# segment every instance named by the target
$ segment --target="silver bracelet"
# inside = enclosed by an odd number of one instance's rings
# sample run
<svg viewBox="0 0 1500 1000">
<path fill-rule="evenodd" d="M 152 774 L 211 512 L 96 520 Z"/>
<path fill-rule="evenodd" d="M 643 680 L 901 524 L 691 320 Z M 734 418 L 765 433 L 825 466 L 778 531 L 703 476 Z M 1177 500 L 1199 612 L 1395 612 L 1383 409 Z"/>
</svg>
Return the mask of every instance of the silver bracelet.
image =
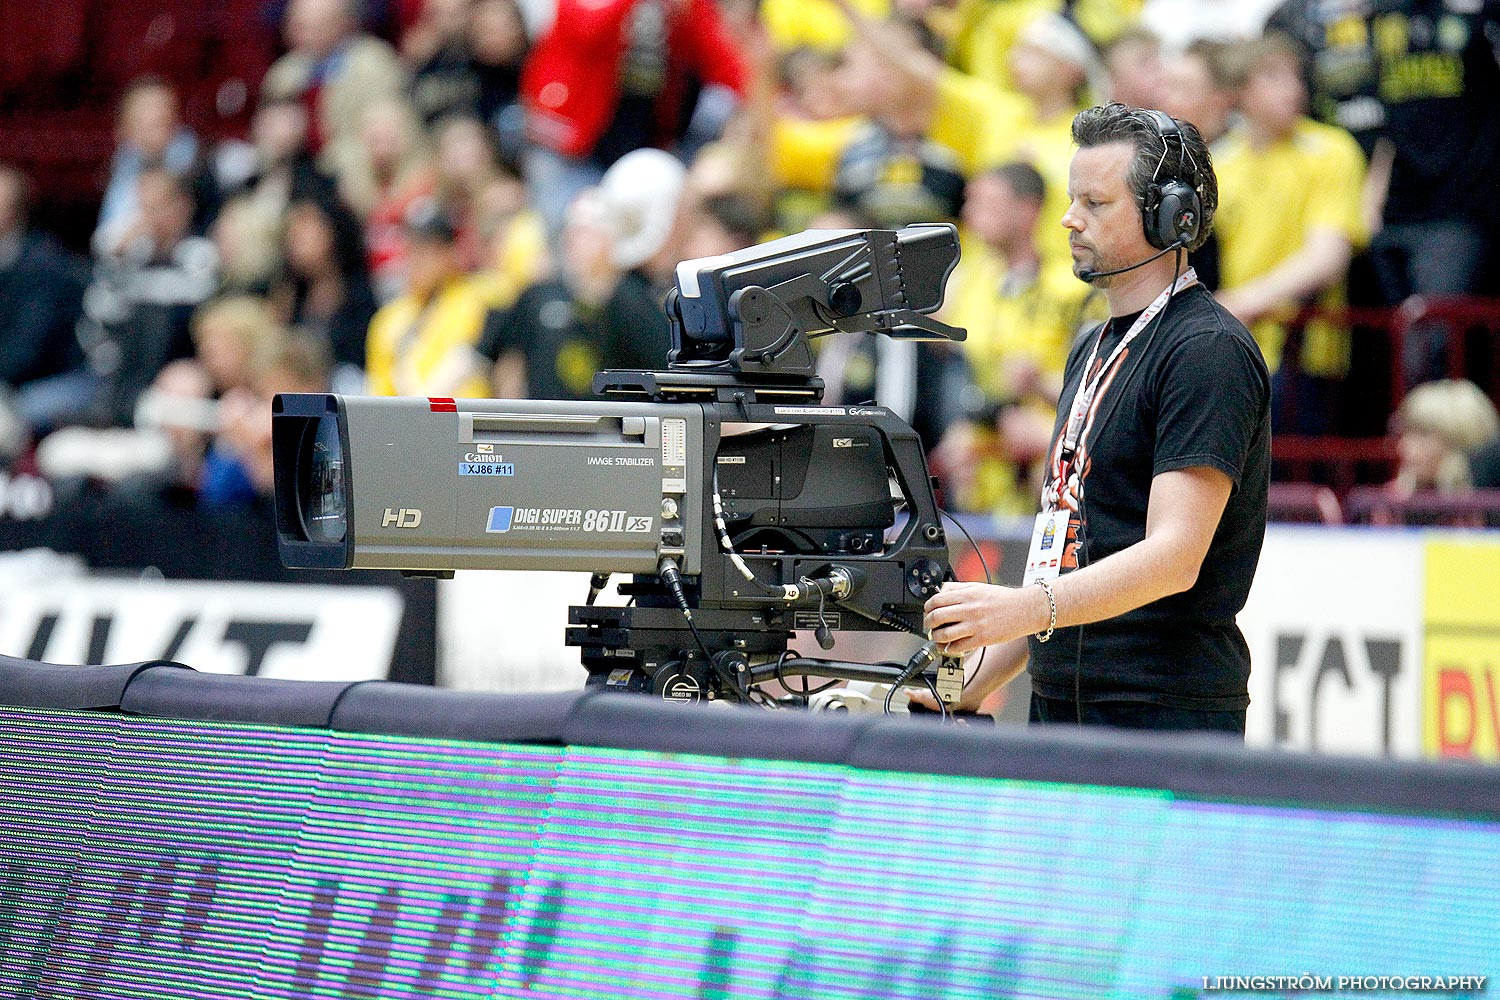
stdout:
<svg viewBox="0 0 1500 1000">
<path fill-rule="evenodd" d="M 1049 623 L 1045 632 L 1037 635 L 1037 642 L 1046 643 L 1052 636 L 1056 626 L 1057 618 L 1057 611 L 1054 594 L 1050 582 L 1043 580 L 1037 580 L 1035 584 L 1042 588 L 1047 599 L 1049 611 Z"/>
</svg>

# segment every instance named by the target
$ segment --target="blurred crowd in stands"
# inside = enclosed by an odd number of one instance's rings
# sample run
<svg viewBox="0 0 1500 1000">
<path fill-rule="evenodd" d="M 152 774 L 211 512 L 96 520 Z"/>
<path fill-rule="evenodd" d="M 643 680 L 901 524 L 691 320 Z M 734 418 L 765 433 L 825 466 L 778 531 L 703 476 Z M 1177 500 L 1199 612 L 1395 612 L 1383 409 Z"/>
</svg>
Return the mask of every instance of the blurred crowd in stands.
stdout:
<svg viewBox="0 0 1500 1000">
<path fill-rule="evenodd" d="M 901 343 L 849 334 L 818 342 L 829 402 L 881 401 L 909 418 L 923 436 L 951 509 L 1030 514 L 1070 343 L 1104 312 L 1102 298 L 1073 276 L 1064 229 L 1071 120 L 1077 109 L 1108 100 L 1159 108 L 1196 124 L 1212 145 L 1221 198 L 1214 240 L 1192 259 L 1200 277 L 1252 329 L 1275 375 L 1277 435 L 1399 435 L 1393 495 L 1500 485 L 1500 424 L 1490 400 L 1500 359 L 1474 331 L 1500 327 L 1495 243 L 1500 231 L 1500 7 L 1491 0 L 456 0 L 279 0 L 244 20 L 243 33 L 273 32 L 276 58 L 248 91 L 248 129 L 224 138 L 185 114 L 180 80 L 142 75 L 117 95 L 116 140 L 89 245 L 70 247 L 28 222 L 50 185 L 23 164 L 0 163 L 0 451 L 11 468 L 98 482 L 145 501 L 216 507 L 262 503 L 271 488 L 269 398 L 278 391 L 554 398 L 586 398 L 597 369 L 662 367 L 669 344 L 663 300 L 676 264 L 811 227 L 892 227 L 938 220 L 958 223 L 964 250 L 941 317 L 969 331 L 961 345 Z M 1467 322 L 1443 312 L 1448 302 L 1468 303 Z"/>
</svg>

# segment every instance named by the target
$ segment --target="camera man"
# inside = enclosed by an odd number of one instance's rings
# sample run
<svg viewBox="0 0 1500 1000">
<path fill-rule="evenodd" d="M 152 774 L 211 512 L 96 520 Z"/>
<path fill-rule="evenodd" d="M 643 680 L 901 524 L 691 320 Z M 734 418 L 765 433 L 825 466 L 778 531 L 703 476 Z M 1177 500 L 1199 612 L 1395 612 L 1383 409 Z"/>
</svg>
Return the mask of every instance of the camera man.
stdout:
<svg viewBox="0 0 1500 1000">
<path fill-rule="evenodd" d="M 1248 596 L 1264 536 L 1270 457 L 1270 379 L 1262 355 L 1246 328 L 1216 302 L 1183 259 L 1210 234 L 1218 189 L 1208 149 L 1195 127 L 1155 111 L 1110 104 L 1081 112 L 1073 121 L 1067 228 L 1075 275 L 1105 291 L 1112 319 L 1078 339 L 1070 355 L 1023 585 L 1017 588 L 950 582 L 925 604 L 925 625 L 945 653 L 960 654 L 986 648 L 960 706 L 970 709 L 1030 664 L 1032 722 L 1244 733 L 1250 666 L 1249 649 L 1234 620 Z"/>
</svg>

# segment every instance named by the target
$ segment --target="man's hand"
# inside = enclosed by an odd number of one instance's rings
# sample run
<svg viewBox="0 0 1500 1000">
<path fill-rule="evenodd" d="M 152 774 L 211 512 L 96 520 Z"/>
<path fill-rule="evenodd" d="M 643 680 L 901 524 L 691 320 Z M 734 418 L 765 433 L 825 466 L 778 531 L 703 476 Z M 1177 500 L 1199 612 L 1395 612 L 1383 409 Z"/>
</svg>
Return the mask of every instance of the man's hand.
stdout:
<svg viewBox="0 0 1500 1000">
<path fill-rule="evenodd" d="M 986 646 L 1006 643 L 1047 628 L 1051 617 L 1045 593 L 1038 587 L 1015 588 L 977 583 L 949 583 L 925 603 L 924 627 L 946 655 L 957 655 Z"/>
<path fill-rule="evenodd" d="M 981 655 L 965 656 L 965 672 L 968 677 L 958 704 L 949 708 L 960 712 L 978 712 L 989 695 L 1010 681 L 1025 669 L 1029 650 L 1025 640 L 1016 640 L 1008 644 L 985 648 Z M 910 700 L 934 712 L 941 711 L 929 692 L 917 688 L 909 693 Z"/>
<path fill-rule="evenodd" d="M 978 711 L 988 692 L 980 690 L 977 685 L 971 683 L 966 685 L 957 704 L 948 706 L 949 711 L 974 713 Z M 931 692 L 922 688 L 908 689 L 909 700 L 935 713 L 942 711 Z M 964 656 L 965 675 L 968 675 L 973 668 L 974 656 Z"/>
</svg>

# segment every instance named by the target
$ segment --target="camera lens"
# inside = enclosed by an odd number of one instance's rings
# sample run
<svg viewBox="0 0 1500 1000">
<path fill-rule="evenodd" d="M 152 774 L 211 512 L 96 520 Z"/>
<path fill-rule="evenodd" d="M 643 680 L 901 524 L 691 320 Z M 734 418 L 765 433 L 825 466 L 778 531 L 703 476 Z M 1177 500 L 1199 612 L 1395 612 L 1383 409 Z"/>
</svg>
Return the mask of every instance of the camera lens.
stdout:
<svg viewBox="0 0 1500 1000">
<path fill-rule="evenodd" d="M 312 542 L 337 543 L 344 540 L 347 530 L 347 499 L 344 488 L 343 461 L 337 417 L 333 414 L 326 414 L 308 425 L 304 433 L 299 465 L 298 508 L 306 538 Z"/>
</svg>

